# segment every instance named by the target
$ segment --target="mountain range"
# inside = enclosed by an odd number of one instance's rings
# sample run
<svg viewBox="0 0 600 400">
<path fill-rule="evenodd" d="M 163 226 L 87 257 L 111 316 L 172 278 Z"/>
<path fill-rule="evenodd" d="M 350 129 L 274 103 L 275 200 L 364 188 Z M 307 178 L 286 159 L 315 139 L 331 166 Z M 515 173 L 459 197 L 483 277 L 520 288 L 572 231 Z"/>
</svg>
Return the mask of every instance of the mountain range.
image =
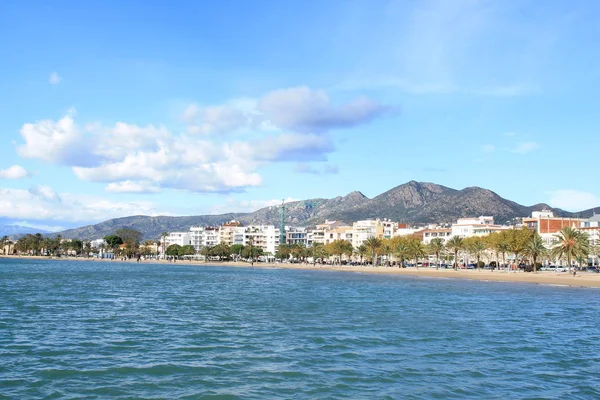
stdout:
<svg viewBox="0 0 600 400">
<path fill-rule="evenodd" d="M 506 199 L 487 189 L 476 187 L 470 187 L 459 190 L 432 183 L 411 181 L 387 191 L 373 198 L 369 198 L 357 191 L 341 196 L 329 199 L 318 198 L 285 203 L 285 224 L 296 226 L 313 226 L 328 220 L 336 220 L 346 223 L 369 218 L 387 218 L 395 221 L 413 224 L 436 223 L 451 223 L 461 217 L 494 216 L 496 223 L 507 223 L 515 218 L 529 216 L 531 212 L 545 209 L 552 210 L 556 216 L 589 218 L 593 213 L 593 209 L 573 213 L 541 203 L 530 206 L 525 206 Z M 162 216 L 153 217 L 140 215 L 113 219 L 97 224 L 59 232 L 63 237 L 90 240 L 104 237 L 123 227 L 139 230 L 145 239 L 158 239 L 162 232 L 187 231 L 191 225 L 215 226 L 234 219 L 246 225 L 279 225 L 281 221 L 281 206 L 271 206 L 249 213 L 232 213 L 217 215 L 185 216 L 178 217 Z"/>
<path fill-rule="evenodd" d="M 47 231 L 38 229 L 25 226 L 17 225 L 6 225 L 0 224 L 0 237 L 5 236 L 13 237 L 25 234 L 34 234 L 38 233 L 45 234 L 50 233 Z"/>
</svg>

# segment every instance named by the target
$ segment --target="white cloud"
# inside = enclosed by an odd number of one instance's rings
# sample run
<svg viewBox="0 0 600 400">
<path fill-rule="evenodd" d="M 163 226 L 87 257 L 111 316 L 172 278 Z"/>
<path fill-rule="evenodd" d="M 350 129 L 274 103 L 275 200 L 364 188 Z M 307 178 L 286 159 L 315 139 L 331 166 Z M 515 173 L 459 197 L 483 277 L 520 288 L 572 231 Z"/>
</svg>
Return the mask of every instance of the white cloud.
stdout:
<svg viewBox="0 0 600 400">
<path fill-rule="evenodd" d="M 513 148 L 510 151 L 514 153 L 523 154 L 531 152 L 539 148 L 540 146 L 538 143 L 534 142 L 522 142 L 520 143 L 519 143 Z"/>
<path fill-rule="evenodd" d="M 43 185 L 38 185 L 30 188 L 29 191 L 30 194 L 39 198 L 45 201 L 54 202 L 61 202 L 60 196 L 49 186 Z"/>
<path fill-rule="evenodd" d="M 49 224 L 53 221 L 77 222 L 102 221 L 114 218 L 135 215 L 168 215 L 157 211 L 153 204 L 148 202 L 114 202 L 96 196 L 78 195 L 67 193 L 56 193 L 51 187 L 36 187 L 29 190 L 5 188 L 0 188 L 0 217 L 15 219 L 45 221 L 44 224 Z"/>
<path fill-rule="evenodd" d="M 52 72 L 49 77 L 48 82 L 53 85 L 56 85 L 60 83 L 62 78 L 61 78 L 57 72 Z"/>
<path fill-rule="evenodd" d="M 91 123 L 79 125 L 75 122 L 75 111 L 70 111 L 58 121 L 45 120 L 24 124 L 20 132 L 24 142 L 16 148 L 22 157 L 38 159 L 53 164 L 71 166 L 75 175 L 82 180 L 107 183 L 106 191 L 118 193 L 139 193 L 156 192 L 163 188 L 216 193 L 240 192 L 249 187 L 261 185 L 262 179 L 257 170 L 266 163 L 327 161 L 327 156 L 334 151 L 335 147 L 327 131 L 334 128 L 348 127 L 367 122 L 391 109 L 366 98 L 359 98 L 340 106 L 333 106 L 325 92 L 300 87 L 272 92 L 258 101 L 251 99 L 235 99 L 222 106 L 201 107 L 195 104 L 188 106 L 182 116 L 189 124 L 187 132 L 176 135 L 164 127 L 152 125 L 142 126 L 119 122 L 112 126 Z M 209 134 L 239 131 L 245 133 L 232 139 L 224 135 Z M 324 173 L 335 173 L 331 168 Z"/>
<path fill-rule="evenodd" d="M 106 186 L 106 191 L 116 193 L 156 193 L 160 191 L 160 189 L 158 186 L 145 182 L 135 182 L 128 180 L 124 181 L 111 183 Z"/>
<path fill-rule="evenodd" d="M 202 108 L 195 104 L 192 104 L 186 108 L 183 114 L 184 119 L 190 124 L 188 128 L 189 133 L 194 134 L 231 133 L 249 125 L 250 121 L 250 117 L 242 111 L 231 106 L 218 106 Z"/>
<path fill-rule="evenodd" d="M 591 193 L 569 189 L 563 189 L 550 192 L 550 199 L 548 202 L 552 207 L 556 207 L 571 211 L 582 211 L 596 207 L 600 207 L 600 197 Z"/>
<path fill-rule="evenodd" d="M 18 165 L 14 165 L 12 166 L 7 168 L 3 170 L 0 170 L 0 179 L 22 179 L 30 176 L 30 173 L 24 168 Z"/>
<path fill-rule="evenodd" d="M 485 153 L 491 153 L 495 151 L 495 146 L 490 144 L 486 144 L 481 146 L 481 151 Z"/>
<path fill-rule="evenodd" d="M 219 106 L 202 107 L 194 103 L 190 104 L 182 113 L 182 118 L 189 124 L 188 131 L 193 134 L 230 133 L 242 130 L 288 130 L 304 133 L 320 133 L 339 128 L 347 128 L 366 123 L 387 113 L 397 111 L 394 107 L 387 106 L 365 97 L 359 97 L 338 107 L 333 104 L 324 90 L 316 90 L 303 86 L 271 91 L 258 100 L 250 99 L 236 99 Z"/>
<path fill-rule="evenodd" d="M 37 159 L 51 163 L 62 165 L 89 165 L 97 162 L 97 158 L 91 153 L 91 149 L 96 145 L 94 138 L 85 138 L 82 131 L 75 123 L 74 119 L 71 115 L 67 115 L 58 121 L 46 120 L 39 121 L 35 123 L 28 123 L 24 124 L 20 131 L 25 143 L 21 145 L 17 148 L 18 152 L 22 157 Z"/>
<path fill-rule="evenodd" d="M 275 125 L 283 129 L 288 129 L 301 132 L 323 132 L 331 129 L 351 127 L 368 122 L 392 110 L 392 107 L 384 106 L 366 97 L 362 97 L 337 107 L 333 105 L 325 91 L 321 90 L 314 90 L 304 86 L 273 91 L 263 97 L 258 104 L 258 110 Z"/>
</svg>

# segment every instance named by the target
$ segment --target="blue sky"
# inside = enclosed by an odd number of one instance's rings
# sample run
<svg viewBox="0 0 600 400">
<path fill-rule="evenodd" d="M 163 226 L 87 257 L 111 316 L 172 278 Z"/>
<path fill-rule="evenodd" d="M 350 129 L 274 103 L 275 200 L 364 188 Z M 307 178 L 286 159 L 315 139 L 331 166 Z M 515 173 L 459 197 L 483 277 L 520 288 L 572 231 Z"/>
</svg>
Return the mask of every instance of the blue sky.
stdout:
<svg viewBox="0 0 600 400">
<path fill-rule="evenodd" d="M 479 0 L 415 1 L 206 1 L 48 2 L 0 1 L 0 106 L 3 112 L 0 121 L 0 222 L 60 229 L 133 214 L 186 215 L 252 210 L 287 199 L 332 197 L 359 190 L 370 198 L 409 180 L 433 182 L 458 189 L 479 185 L 527 206 L 540 202 L 574 211 L 600 206 L 597 153 L 599 120 L 597 95 L 600 84 L 600 55 L 595 51 L 600 34 L 600 7 L 595 1 L 559 2 Z"/>
</svg>

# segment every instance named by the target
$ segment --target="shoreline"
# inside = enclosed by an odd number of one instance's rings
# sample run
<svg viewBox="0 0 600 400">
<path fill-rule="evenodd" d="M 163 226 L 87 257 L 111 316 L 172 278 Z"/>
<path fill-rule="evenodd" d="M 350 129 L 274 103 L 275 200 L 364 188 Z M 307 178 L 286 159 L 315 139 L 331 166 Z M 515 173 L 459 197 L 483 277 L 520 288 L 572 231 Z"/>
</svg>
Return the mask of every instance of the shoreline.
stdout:
<svg viewBox="0 0 600 400">
<path fill-rule="evenodd" d="M 588 272 L 578 272 L 575 277 L 567 272 L 560 273 L 541 271 L 536 274 L 523 272 L 513 272 L 480 270 L 462 270 L 426 268 L 407 268 L 359 266 L 344 266 L 301 264 L 255 262 L 253 266 L 246 262 L 211 262 L 180 260 L 174 263 L 166 260 L 143 260 L 139 263 L 150 265 L 154 264 L 185 265 L 203 267 L 266 268 L 351 272 L 386 275 L 394 275 L 435 278 L 445 278 L 513 283 L 524 283 L 576 287 L 600 288 L 600 274 Z M 14 256 L 0 255 L 0 259 L 38 259 L 56 261 L 68 261 L 138 263 L 134 259 L 125 261 L 115 260 L 108 260 L 93 258 L 52 258 L 44 256 Z"/>
</svg>

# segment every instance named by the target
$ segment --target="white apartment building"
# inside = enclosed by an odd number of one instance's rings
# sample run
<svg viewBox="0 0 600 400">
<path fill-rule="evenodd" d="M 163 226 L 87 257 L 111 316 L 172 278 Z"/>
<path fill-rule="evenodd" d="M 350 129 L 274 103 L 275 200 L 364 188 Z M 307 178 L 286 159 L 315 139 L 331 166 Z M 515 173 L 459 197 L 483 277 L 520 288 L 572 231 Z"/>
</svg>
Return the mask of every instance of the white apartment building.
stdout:
<svg viewBox="0 0 600 400">
<path fill-rule="evenodd" d="M 328 232 L 337 228 L 343 226 L 343 223 L 336 221 L 332 221 L 326 220 L 325 223 L 317 225 L 315 229 L 312 230 L 312 244 L 326 244 L 328 239 L 330 240 L 331 238 Z"/>
<path fill-rule="evenodd" d="M 383 238 L 384 230 L 382 222 L 378 219 L 374 220 L 368 219 L 370 220 L 365 220 L 354 222 L 352 227 L 353 229 L 352 244 L 354 248 L 358 248 L 360 246 L 369 238 L 374 237 L 379 238 Z"/>
<path fill-rule="evenodd" d="M 450 237 L 457 236 L 464 238 L 474 236 L 486 236 L 492 233 L 504 230 L 510 228 L 507 226 L 498 225 L 494 224 L 494 218 L 490 216 L 481 216 L 477 218 L 459 218 L 456 223 L 451 226 L 451 233 Z"/>
<path fill-rule="evenodd" d="M 285 232 L 286 238 L 286 244 L 291 245 L 303 245 L 309 248 L 312 244 L 312 232 L 307 229 L 303 227 L 287 227 Z"/>
<path fill-rule="evenodd" d="M 176 244 L 180 246 L 188 245 L 191 244 L 190 239 L 190 232 L 172 232 L 167 236 L 163 238 L 163 239 L 165 246 L 165 248 L 171 245 Z"/>
<path fill-rule="evenodd" d="M 210 247 L 214 246 L 219 243 L 219 228 L 211 227 L 196 226 L 192 226 L 189 233 L 190 239 L 190 244 L 192 244 L 198 253 L 203 247 Z"/>
<path fill-rule="evenodd" d="M 388 219 L 384 219 L 382 220 L 383 232 L 383 238 L 384 238 L 388 239 L 393 237 L 398 229 L 399 228 L 399 224 Z"/>
<path fill-rule="evenodd" d="M 230 246 L 234 244 L 243 244 L 243 238 L 244 228 L 239 221 L 233 220 L 224 224 L 219 227 L 219 242 L 226 244 Z"/>
<path fill-rule="evenodd" d="M 244 241 L 243 245 L 246 246 L 250 245 L 261 248 L 265 254 L 269 254 L 274 255 L 277 251 L 279 244 L 279 239 L 280 229 L 272 225 L 260 225 L 258 226 L 250 226 L 245 228 L 244 233 Z"/>
<path fill-rule="evenodd" d="M 432 228 L 423 230 L 422 235 L 422 240 L 425 245 L 428 245 L 433 239 L 438 238 L 442 239 L 445 244 L 452 236 L 452 228 Z"/>
</svg>

